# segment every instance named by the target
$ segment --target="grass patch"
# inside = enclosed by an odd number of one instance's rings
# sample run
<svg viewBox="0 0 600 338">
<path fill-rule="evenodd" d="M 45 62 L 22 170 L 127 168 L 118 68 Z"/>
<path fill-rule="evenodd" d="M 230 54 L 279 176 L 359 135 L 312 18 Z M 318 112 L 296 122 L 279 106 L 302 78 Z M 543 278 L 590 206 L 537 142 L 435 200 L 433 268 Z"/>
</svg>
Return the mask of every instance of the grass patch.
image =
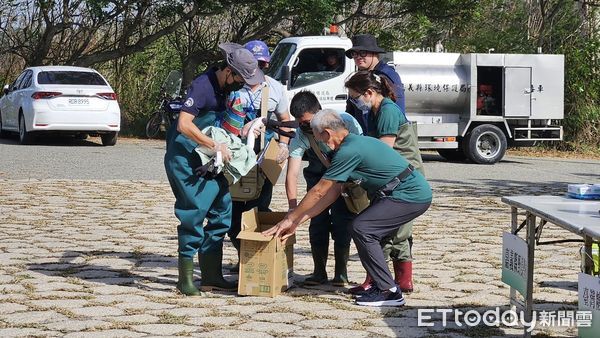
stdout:
<svg viewBox="0 0 600 338">
<path fill-rule="evenodd" d="M 162 313 L 158 315 L 159 320 L 158 323 L 161 324 L 184 324 L 189 320 L 189 316 L 179 316 L 175 315 L 165 312 Z"/>
</svg>

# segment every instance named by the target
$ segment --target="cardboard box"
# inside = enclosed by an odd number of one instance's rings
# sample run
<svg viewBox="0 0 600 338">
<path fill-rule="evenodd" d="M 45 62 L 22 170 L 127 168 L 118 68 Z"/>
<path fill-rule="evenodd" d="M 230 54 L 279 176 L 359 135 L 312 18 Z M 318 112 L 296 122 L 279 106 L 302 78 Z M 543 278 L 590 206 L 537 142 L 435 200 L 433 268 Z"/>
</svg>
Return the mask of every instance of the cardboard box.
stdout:
<svg viewBox="0 0 600 338">
<path fill-rule="evenodd" d="M 274 226 L 285 217 L 286 213 L 282 212 L 259 212 L 255 209 L 242 213 L 242 230 L 237 237 L 241 240 L 238 294 L 243 295 L 262 296 L 273 297 L 288 289 L 292 285 L 293 269 L 293 245 L 295 241 L 295 236 L 290 237 L 283 243 L 277 238 L 263 236 L 261 232 Z"/>
<path fill-rule="evenodd" d="M 279 151 L 279 146 L 277 141 L 273 137 L 270 141 L 259 155 L 257 161 L 263 172 L 267 178 L 273 185 L 277 184 L 278 179 L 283 169 L 285 162 L 281 163 L 277 163 L 276 159 Z"/>
</svg>

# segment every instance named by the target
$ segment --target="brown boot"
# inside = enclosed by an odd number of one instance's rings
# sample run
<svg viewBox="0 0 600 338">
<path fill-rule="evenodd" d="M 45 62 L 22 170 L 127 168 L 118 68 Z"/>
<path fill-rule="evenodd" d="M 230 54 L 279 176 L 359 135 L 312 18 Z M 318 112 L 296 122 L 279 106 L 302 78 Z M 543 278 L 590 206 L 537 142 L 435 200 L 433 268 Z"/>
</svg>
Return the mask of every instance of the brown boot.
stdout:
<svg viewBox="0 0 600 338">
<path fill-rule="evenodd" d="M 412 271 L 412 262 L 410 261 L 400 262 L 402 261 L 393 261 L 393 265 L 396 285 L 397 284 L 403 293 L 409 293 L 413 292 Z"/>
<path fill-rule="evenodd" d="M 362 284 L 361 284 L 357 286 L 353 287 L 348 290 L 349 293 L 355 295 L 359 295 L 364 293 L 370 289 L 373 285 L 373 281 L 370 275 L 368 273 L 365 280 Z"/>
</svg>

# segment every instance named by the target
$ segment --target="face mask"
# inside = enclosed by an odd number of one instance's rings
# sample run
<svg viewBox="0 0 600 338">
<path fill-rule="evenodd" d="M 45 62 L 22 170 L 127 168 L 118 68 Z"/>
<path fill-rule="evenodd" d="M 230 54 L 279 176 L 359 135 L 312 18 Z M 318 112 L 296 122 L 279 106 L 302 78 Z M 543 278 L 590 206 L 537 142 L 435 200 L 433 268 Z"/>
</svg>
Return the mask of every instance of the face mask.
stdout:
<svg viewBox="0 0 600 338">
<path fill-rule="evenodd" d="M 370 102 L 365 102 L 361 95 L 361 97 L 352 100 L 353 104 L 360 110 L 363 111 L 367 111 L 371 109 L 372 107 L 372 103 Z"/>
<path fill-rule="evenodd" d="M 227 83 L 228 78 L 226 81 L 223 87 L 223 91 L 226 93 L 229 93 L 233 91 L 237 91 L 241 89 L 243 87 L 244 83 L 239 83 L 236 81 L 235 80 L 231 83 Z"/>
</svg>

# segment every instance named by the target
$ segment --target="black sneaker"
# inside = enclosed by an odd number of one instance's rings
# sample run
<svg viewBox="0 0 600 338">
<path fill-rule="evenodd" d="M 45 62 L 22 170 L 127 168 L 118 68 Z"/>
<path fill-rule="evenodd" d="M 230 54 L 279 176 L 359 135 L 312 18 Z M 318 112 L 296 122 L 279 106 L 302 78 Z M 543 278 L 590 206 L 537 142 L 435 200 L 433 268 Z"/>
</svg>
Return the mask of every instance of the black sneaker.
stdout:
<svg viewBox="0 0 600 338">
<path fill-rule="evenodd" d="M 395 293 L 389 290 L 380 290 L 376 287 L 372 287 L 373 291 L 363 295 L 359 297 L 357 297 L 356 302 L 358 305 L 369 306 L 402 306 L 406 303 L 399 288 Z"/>
<path fill-rule="evenodd" d="M 355 297 L 357 299 L 370 294 L 380 292 L 380 291 L 376 286 L 372 286 L 367 289 L 363 291 L 359 292 L 354 295 L 354 299 Z"/>
</svg>

